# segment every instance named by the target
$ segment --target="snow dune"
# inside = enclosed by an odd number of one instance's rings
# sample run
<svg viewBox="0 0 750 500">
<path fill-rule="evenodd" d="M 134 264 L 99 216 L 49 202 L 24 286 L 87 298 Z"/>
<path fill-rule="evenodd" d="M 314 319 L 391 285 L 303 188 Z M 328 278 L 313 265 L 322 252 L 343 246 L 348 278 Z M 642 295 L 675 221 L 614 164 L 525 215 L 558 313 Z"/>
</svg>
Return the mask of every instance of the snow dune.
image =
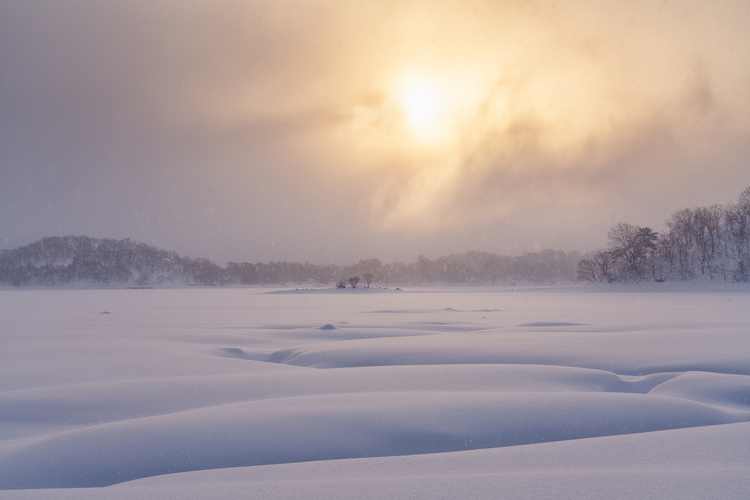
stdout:
<svg viewBox="0 0 750 500">
<path fill-rule="evenodd" d="M 263 289 L 119 290 L 1 290 L 0 301 L 0 498 L 166 498 L 245 497 L 250 490 L 255 498 L 561 498 L 743 498 L 749 485 L 750 449 L 750 293 L 589 293 L 580 291 L 431 288 L 371 293 L 270 293 Z"/>
</svg>

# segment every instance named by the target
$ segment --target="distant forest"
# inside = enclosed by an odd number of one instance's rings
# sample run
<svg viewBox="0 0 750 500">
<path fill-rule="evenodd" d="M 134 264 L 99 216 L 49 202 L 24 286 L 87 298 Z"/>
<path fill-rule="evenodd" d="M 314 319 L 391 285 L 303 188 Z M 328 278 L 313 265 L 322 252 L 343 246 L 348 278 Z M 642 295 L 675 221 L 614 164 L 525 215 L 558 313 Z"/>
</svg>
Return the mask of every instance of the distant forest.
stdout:
<svg viewBox="0 0 750 500">
<path fill-rule="evenodd" d="M 175 284 L 202 285 L 292 285 L 304 286 L 350 283 L 349 278 L 369 276 L 374 283 L 389 284 L 434 283 L 465 283 L 488 284 L 520 281 L 537 282 L 575 281 L 576 266 L 582 255 L 576 252 L 567 253 L 549 250 L 512 257 L 480 252 L 457 254 L 432 260 L 422 256 L 407 264 L 399 262 L 384 264 L 378 259 L 362 260 L 351 266 L 323 265 L 289 262 L 230 263 L 224 268 L 204 258 L 194 259 L 129 240 L 97 239 L 83 236 L 46 237 L 34 243 L 11 250 L 0 250 L 0 283 L 21 286 L 37 285 L 64 286 L 89 283 L 114 284 L 142 287 Z"/>
<path fill-rule="evenodd" d="M 660 234 L 650 228 L 621 223 L 612 228 L 609 233 L 609 248 L 587 256 L 577 265 L 577 276 L 579 280 L 593 282 L 635 281 L 652 280 L 657 281 L 699 279 L 745 282 L 750 281 L 750 186 L 739 195 L 738 203 L 681 209 L 676 212 L 667 220 L 667 231 Z"/>
<path fill-rule="evenodd" d="M 130 240 L 99 239 L 83 236 L 47 237 L 28 245 L 10 250 L 0 250 L 0 284 L 18 286 L 71 286 L 90 283 L 146 287 L 175 284 L 200 285 L 277 285 L 304 286 L 337 284 L 355 286 L 365 277 L 364 283 L 397 284 L 451 283 L 458 284 L 508 284 L 517 282 L 540 283 L 572 282 L 576 280 L 592 282 L 685 280 L 699 278 L 741 282 L 750 281 L 750 187 L 741 193 L 737 203 L 678 210 L 667 221 L 668 231 L 660 234 L 649 228 L 620 223 L 609 231 L 609 248 L 583 256 L 579 253 L 547 250 L 516 256 L 507 256 L 475 251 L 441 257 L 434 260 L 421 256 L 411 263 L 396 262 L 385 264 L 377 259 L 367 259 L 350 266 L 286 262 L 230 263 L 224 268 L 204 258 L 193 259 Z"/>
</svg>

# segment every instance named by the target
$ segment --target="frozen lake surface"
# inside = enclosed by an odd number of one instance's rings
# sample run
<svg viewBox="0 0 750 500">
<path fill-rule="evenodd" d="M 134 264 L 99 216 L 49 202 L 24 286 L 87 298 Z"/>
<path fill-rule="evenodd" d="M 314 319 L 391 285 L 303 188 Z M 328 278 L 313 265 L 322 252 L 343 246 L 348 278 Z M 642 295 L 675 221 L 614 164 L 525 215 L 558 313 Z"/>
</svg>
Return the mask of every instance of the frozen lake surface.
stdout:
<svg viewBox="0 0 750 500">
<path fill-rule="evenodd" d="M 750 292 L 646 292 L 635 289 L 596 294 L 589 288 L 431 288 L 396 290 L 277 290 L 260 288 L 144 290 L 0 290 L 0 498 L 130 499 L 265 498 L 283 499 L 424 498 L 747 498 L 750 484 Z"/>
</svg>

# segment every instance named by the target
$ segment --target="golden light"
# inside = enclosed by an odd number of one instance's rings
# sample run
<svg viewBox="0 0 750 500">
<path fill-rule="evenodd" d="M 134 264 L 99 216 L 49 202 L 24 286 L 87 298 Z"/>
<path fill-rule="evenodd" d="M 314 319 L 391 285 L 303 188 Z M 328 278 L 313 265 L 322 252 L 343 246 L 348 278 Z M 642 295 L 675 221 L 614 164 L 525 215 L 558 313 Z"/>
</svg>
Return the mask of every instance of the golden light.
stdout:
<svg viewBox="0 0 750 500">
<path fill-rule="evenodd" d="M 445 105 L 444 99 L 436 82 L 422 76 L 411 76 L 404 79 L 400 84 L 398 90 L 398 100 L 405 114 L 407 124 L 411 130 L 421 138 L 433 138 L 441 129 L 440 123 Z"/>
</svg>

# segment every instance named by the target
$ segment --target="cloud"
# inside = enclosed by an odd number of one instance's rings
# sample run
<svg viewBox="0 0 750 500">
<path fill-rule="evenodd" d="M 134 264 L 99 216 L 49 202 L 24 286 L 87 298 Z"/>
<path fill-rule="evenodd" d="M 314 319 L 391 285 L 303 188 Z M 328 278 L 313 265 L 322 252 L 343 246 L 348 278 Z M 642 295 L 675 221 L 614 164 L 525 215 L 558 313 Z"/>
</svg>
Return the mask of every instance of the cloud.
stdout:
<svg viewBox="0 0 750 500">
<path fill-rule="evenodd" d="M 0 157 L 8 179 L 0 189 L 0 222 L 8 247 L 58 232 L 132 238 L 222 260 L 355 260 L 362 257 L 401 258 L 474 249 L 517 252 L 542 246 L 587 250 L 604 241 L 608 227 L 618 221 L 657 225 L 679 207 L 733 200 L 746 182 L 750 101 L 750 43 L 745 2 L 597 2 L 397 2 L 282 1 L 278 2 L 113 2 L 5 1 L 0 8 L 0 66 L 9 69 L 0 76 Z M 427 140 L 408 128 L 397 85 L 411 74 L 434 79 L 444 96 L 439 135 Z"/>
<path fill-rule="evenodd" d="M 667 40 L 656 32 L 663 28 L 647 16 L 640 33 L 628 32 L 628 41 L 605 35 L 622 29 L 622 18 L 599 18 L 590 25 L 539 17 L 530 22 L 534 46 L 524 51 L 523 60 L 505 63 L 498 79 L 473 105 L 474 114 L 462 119 L 459 145 L 441 151 L 438 158 L 425 158 L 408 179 L 385 186 L 372 205 L 383 228 L 443 227 L 455 229 L 478 220 L 532 220 L 545 232 L 561 224 L 570 230 L 612 223 L 608 211 L 654 219 L 654 214 L 628 207 L 634 200 L 654 206 L 653 200 L 673 199 L 680 189 L 696 190 L 708 166 L 723 162 L 723 188 L 742 175 L 744 164 L 723 161 L 728 151 L 737 151 L 736 139 L 748 133 L 748 123 L 743 117 L 748 103 L 725 91 L 746 74 L 731 68 L 710 68 L 714 54 L 704 54 L 705 40 L 689 40 L 696 27 L 675 20 L 670 27 L 676 36 Z M 541 33 L 536 24 L 554 24 L 556 28 Z M 503 110 L 491 113 L 500 96 Z M 667 214 L 662 211 L 655 216 L 662 220 Z"/>
</svg>

